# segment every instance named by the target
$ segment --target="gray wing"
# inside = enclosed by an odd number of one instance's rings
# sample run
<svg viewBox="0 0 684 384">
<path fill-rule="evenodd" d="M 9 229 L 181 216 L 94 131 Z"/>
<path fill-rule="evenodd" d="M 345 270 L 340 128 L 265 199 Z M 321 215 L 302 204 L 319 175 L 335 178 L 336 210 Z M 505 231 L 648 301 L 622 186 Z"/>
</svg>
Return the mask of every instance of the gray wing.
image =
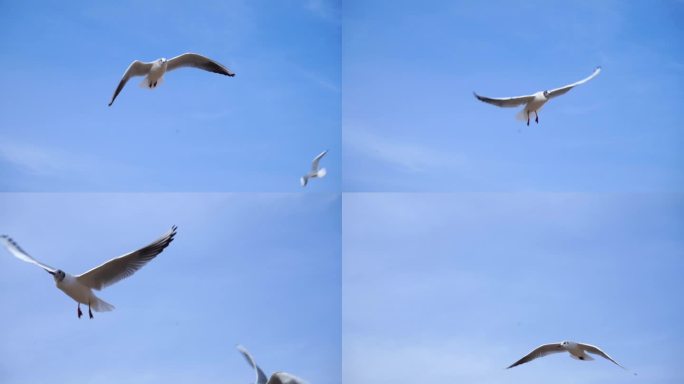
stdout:
<svg viewBox="0 0 684 384">
<path fill-rule="evenodd" d="M 193 53 L 185 53 L 169 60 L 168 59 L 166 71 L 171 71 L 183 67 L 192 67 L 232 77 L 236 75 L 227 68 L 219 63 L 204 56 Z"/>
<path fill-rule="evenodd" d="M 118 95 L 131 77 L 139 76 L 143 76 L 148 74 L 153 64 L 151 63 L 146 63 L 136 60 L 131 63 L 126 71 L 123 76 L 115 91 L 109 104 L 110 107 Z"/>
<path fill-rule="evenodd" d="M 479 100 L 486 103 L 501 107 L 516 107 L 527 103 L 534 99 L 534 95 L 528 95 L 512 97 L 504 98 L 492 98 L 479 95 L 473 91 L 474 96 Z"/>
<path fill-rule="evenodd" d="M 159 254 L 171 243 L 175 236 L 177 227 L 173 226 L 170 230 L 157 240 L 150 244 L 140 249 L 110 260 L 101 265 L 90 270 L 76 277 L 81 283 L 93 289 L 99 290 L 117 282 L 130 276 Z"/>
<path fill-rule="evenodd" d="M 11 254 L 19 259 L 29 263 L 34 264 L 40 267 L 48 272 L 53 273 L 57 271 L 56 269 L 38 261 L 32 257 L 19 246 L 16 242 L 6 235 L 0 236 L 0 240 Z"/>
<path fill-rule="evenodd" d="M 537 358 L 543 357 L 550 354 L 562 352 L 564 351 L 560 343 L 555 343 L 549 344 L 542 345 L 538 347 L 519 360 L 512 364 L 507 369 L 529 362 Z"/>
<path fill-rule="evenodd" d="M 323 152 L 316 156 L 312 162 L 312 171 L 317 171 L 319 168 L 319 163 L 322 158 L 327 154 L 327 150 L 323 151 Z"/>
<path fill-rule="evenodd" d="M 610 361 L 624 369 L 626 369 L 626 368 L 622 366 L 614 360 L 608 355 L 600 349 L 597 347 L 592 345 L 581 343 L 577 343 L 581 347 L 587 352 L 598 355 L 606 359 L 610 360 Z"/>
<path fill-rule="evenodd" d="M 547 98 L 550 99 L 564 94 L 574 87 L 582 84 L 587 82 L 597 76 L 601 71 L 601 66 L 596 67 L 592 74 L 586 78 L 571 84 L 558 88 L 548 91 Z"/>
<path fill-rule="evenodd" d="M 304 384 L 307 382 L 291 374 L 284 372 L 275 372 L 271 377 L 268 382 L 268 384 Z"/>
<path fill-rule="evenodd" d="M 235 346 L 243 356 L 248 363 L 256 372 L 256 384 L 265 384 L 269 381 L 266 376 L 259 366 L 255 363 L 254 359 L 244 346 L 240 345 Z"/>
</svg>

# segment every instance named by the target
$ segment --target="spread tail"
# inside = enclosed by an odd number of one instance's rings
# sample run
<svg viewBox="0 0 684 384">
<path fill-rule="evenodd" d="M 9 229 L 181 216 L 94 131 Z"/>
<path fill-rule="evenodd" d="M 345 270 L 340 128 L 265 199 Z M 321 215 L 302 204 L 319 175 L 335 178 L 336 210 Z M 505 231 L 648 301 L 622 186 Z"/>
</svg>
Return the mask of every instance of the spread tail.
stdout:
<svg viewBox="0 0 684 384">
<path fill-rule="evenodd" d="M 516 113 L 516 119 L 520 121 L 527 121 L 528 119 L 528 113 L 524 107 L 517 115 Z M 530 115 L 533 116 L 533 114 L 534 113 L 530 112 Z"/>
<path fill-rule="evenodd" d="M 103 312 L 112 311 L 115 307 L 112 305 L 96 297 L 95 296 L 95 301 L 90 303 L 90 307 L 97 312 Z"/>
</svg>

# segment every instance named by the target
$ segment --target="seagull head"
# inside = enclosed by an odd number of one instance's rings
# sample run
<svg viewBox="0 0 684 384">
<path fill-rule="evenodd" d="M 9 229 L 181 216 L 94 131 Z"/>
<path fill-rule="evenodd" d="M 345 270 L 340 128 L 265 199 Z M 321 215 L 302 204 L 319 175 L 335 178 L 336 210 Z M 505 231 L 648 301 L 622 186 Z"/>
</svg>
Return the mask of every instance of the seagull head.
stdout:
<svg viewBox="0 0 684 384">
<path fill-rule="evenodd" d="M 544 97 L 547 98 L 548 98 L 549 94 L 549 91 L 548 90 L 544 90 L 543 93 Z"/>
<path fill-rule="evenodd" d="M 56 271 L 46 271 L 51 274 L 52 274 L 56 282 L 60 282 L 65 278 L 65 274 L 62 270 L 58 270 Z"/>
<path fill-rule="evenodd" d="M 165 58 L 160 58 L 158 61 L 162 64 L 168 61 L 167 60 L 166 58 Z"/>
</svg>

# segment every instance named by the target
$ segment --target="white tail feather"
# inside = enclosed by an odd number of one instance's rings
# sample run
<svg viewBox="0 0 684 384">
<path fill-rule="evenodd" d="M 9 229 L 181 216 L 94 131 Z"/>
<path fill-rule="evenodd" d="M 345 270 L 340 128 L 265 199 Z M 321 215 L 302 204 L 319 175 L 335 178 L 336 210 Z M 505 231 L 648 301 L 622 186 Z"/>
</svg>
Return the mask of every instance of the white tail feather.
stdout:
<svg viewBox="0 0 684 384">
<path fill-rule="evenodd" d="M 160 77 L 160 78 L 156 80 L 156 86 L 152 87 L 150 87 L 150 79 L 147 77 L 145 77 L 139 84 L 140 87 L 143 88 L 149 89 L 153 89 L 157 87 L 163 83 L 164 79 L 164 77 Z"/>
<path fill-rule="evenodd" d="M 516 119 L 520 121 L 527 121 L 528 119 L 528 113 L 524 107 L 523 109 L 516 114 Z M 530 112 L 530 116 L 531 115 L 534 113 Z"/>
<path fill-rule="evenodd" d="M 115 307 L 99 298 L 95 298 L 95 302 L 90 302 L 90 307 L 97 312 L 103 312 L 112 311 Z"/>
</svg>

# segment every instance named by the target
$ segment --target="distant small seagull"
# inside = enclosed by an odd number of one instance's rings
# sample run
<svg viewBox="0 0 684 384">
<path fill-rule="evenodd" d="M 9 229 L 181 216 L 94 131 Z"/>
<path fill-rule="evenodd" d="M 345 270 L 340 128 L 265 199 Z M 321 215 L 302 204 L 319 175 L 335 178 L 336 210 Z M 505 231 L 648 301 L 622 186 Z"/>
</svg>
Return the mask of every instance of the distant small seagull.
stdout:
<svg viewBox="0 0 684 384">
<path fill-rule="evenodd" d="M 279 372 L 273 373 L 269 380 L 261 369 L 255 362 L 253 358 L 246 348 L 241 345 L 237 345 L 236 347 L 246 360 L 249 365 L 256 371 L 256 379 L 255 384 L 305 384 L 305 381 L 295 376 L 285 372 Z"/>
<path fill-rule="evenodd" d="M 550 354 L 564 352 L 568 352 L 572 358 L 579 360 L 586 361 L 595 360 L 586 352 L 598 355 L 610 361 L 624 369 L 626 369 L 597 347 L 592 345 L 567 341 L 562 342 L 542 345 L 531 352 L 521 359 L 506 368 L 508 369 L 529 362 L 537 358 L 546 356 Z"/>
<path fill-rule="evenodd" d="M 307 174 L 300 178 L 300 182 L 303 188 L 307 185 L 310 178 L 321 178 L 325 176 L 327 172 L 325 168 L 319 168 L 319 163 L 322 157 L 327 154 L 327 150 L 321 153 L 315 157 L 312 163 L 311 171 L 307 173 Z"/>
<path fill-rule="evenodd" d="M 78 303 L 77 312 L 78 317 L 83 316 L 79 304 L 88 304 L 89 318 L 93 318 L 91 308 L 98 312 L 114 310 L 114 306 L 100 299 L 93 294 L 92 289 L 100 290 L 132 275 L 164 250 L 171 242 L 175 236 L 177 227 L 173 226 L 169 231 L 156 241 L 140 249 L 113 259 L 80 275 L 73 276 L 58 269 L 53 268 L 36 260 L 23 250 L 12 239 L 5 235 L 0 236 L 0 240 L 12 255 L 26 262 L 34 264 L 42 268 L 53 276 L 57 287 Z"/>
<path fill-rule="evenodd" d="M 571 84 L 556 89 L 550 90 L 540 91 L 530 95 L 502 98 L 492 98 L 479 95 L 474 92 L 475 97 L 479 100 L 487 103 L 501 107 L 515 107 L 525 104 L 524 109 L 519 112 L 516 117 L 520 120 L 527 120 L 528 127 L 530 123 L 530 115 L 533 111 L 535 115 L 535 122 L 539 123 L 538 112 L 547 101 L 558 96 L 565 94 L 574 87 L 582 84 L 592 79 L 600 73 L 601 69 L 599 65 L 589 77 Z"/>
<path fill-rule="evenodd" d="M 162 58 L 152 62 L 143 62 L 136 60 L 132 62 L 124 74 L 111 99 L 109 106 L 111 106 L 118 95 L 131 77 L 142 76 L 146 76 L 140 85 L 142 87 L 152 89 L 162 82 L 165 73 L 182 67 L 192 67 L 232 77 L 236 75 L 224 66 L 204 56 L 193 53 L 185 53 L 169 60 Z"/>
</svg>

